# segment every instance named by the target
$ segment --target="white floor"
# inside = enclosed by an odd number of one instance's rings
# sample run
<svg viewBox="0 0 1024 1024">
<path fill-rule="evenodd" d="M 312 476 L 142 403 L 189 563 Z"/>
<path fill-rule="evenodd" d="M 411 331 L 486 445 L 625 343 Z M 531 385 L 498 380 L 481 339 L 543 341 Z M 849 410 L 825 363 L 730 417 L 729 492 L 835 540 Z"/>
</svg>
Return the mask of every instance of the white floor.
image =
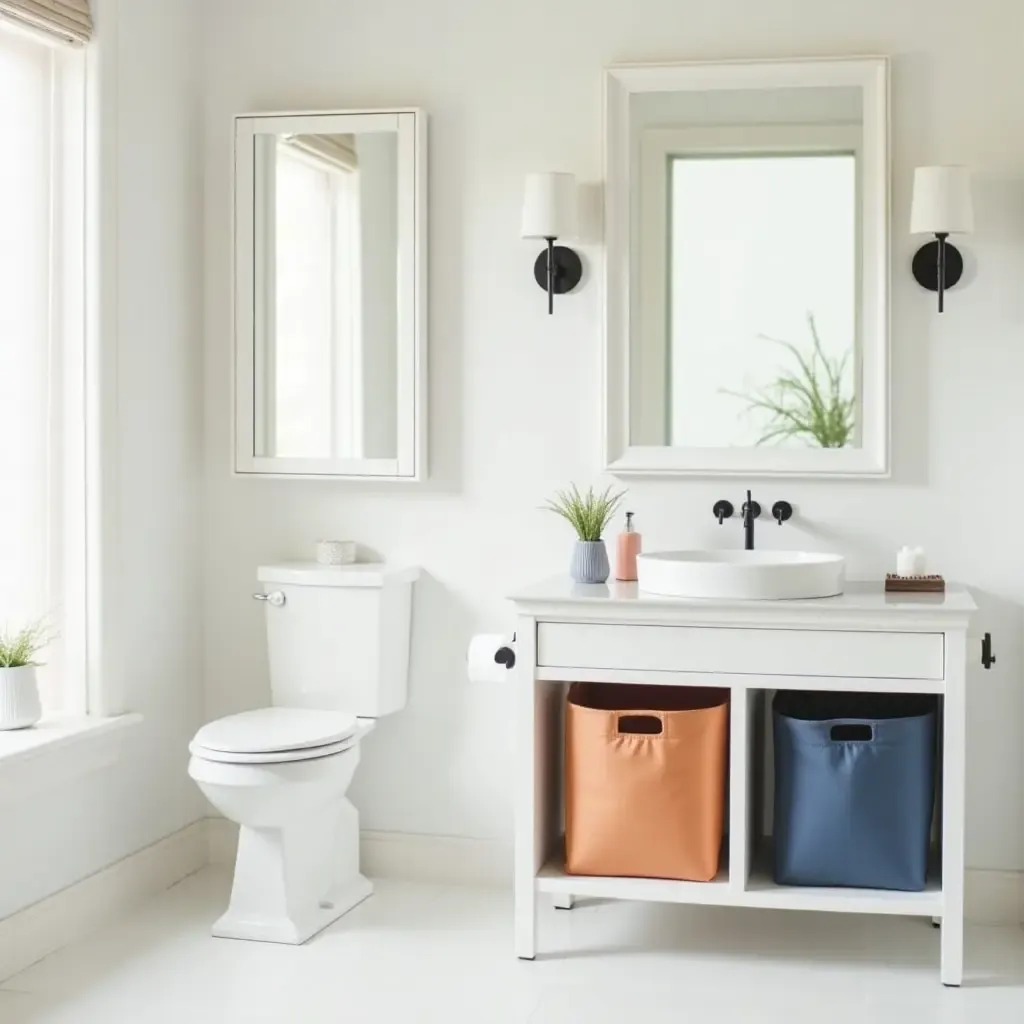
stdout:
<svg viewBox="0 0 1024 1024">
<path fill-rule="evenodd" d="M 228 1024 L 270 1021 L 303 1024 L 354 1022 L 518 1024 L 659 1024 L 663 1022 L 864 1024 L 969 1022 L 976 1024 L 1020 1024 L 1024 1019 L 1024 929 L 969 927 L 967 986 L 947 991 L 938 981 L 938 934 L 923 920 L 589 902 L 571 911 L 544 910 L 540 931 L 545 954 L 534 963 L 517 962 L 512 953 L 512 898 L 506 892 L 380 881 L 375 896 L 302 948 L 212 939 L 206 930 L 225 904 L 229 877 L 223 870 L 209 869 L 192 877 L 121 922 L 34 965 L 0 987 L 1 1024 Z"/>
</svg>

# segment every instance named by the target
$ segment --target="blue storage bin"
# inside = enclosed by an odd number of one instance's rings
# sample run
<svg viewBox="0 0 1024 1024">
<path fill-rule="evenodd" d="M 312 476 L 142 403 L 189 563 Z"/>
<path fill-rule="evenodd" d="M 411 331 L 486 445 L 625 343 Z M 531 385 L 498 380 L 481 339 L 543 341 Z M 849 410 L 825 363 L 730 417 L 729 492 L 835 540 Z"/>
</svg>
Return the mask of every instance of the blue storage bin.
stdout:
<svg viewBox="0 0 1024 1024">
<path fill-rule="evenodd" d="M 935 787 L 936 701 L 932 696 L 787 691 L 777 693 L 773 703 L 775 779 L 774 822 L 775 857 L 774 876 L 778 885 L 843 886 L 915 891 L 925 888 Z"/>
</svg>

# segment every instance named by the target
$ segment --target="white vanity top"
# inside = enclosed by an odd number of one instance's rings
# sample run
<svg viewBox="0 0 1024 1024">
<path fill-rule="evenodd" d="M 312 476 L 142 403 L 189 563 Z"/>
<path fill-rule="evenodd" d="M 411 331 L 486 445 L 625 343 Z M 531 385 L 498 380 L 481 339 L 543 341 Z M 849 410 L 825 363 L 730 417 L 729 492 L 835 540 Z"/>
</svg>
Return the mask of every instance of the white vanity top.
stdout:
<svg viewBox="0 0 1024 1024">
<path fill-rule="evenodd" d="M 963 585 L 947 583 L 946 593 L 885 593 L 883 581 L 846 581 L 844 594 L 826 598 L 768 601 L 677 598 L 639 592 L 637 583 L 610 581 L 606 584 L 578 584 L 565 576 L 554 576 L 515 592 L 510 598 L 524 613 L 542 617 L 620 621 L 662 621 L 791 627 L 852 623 L 869 628 L 897 630 L 964 628 L 977 607 L 969 591 Z"/>
</svg>

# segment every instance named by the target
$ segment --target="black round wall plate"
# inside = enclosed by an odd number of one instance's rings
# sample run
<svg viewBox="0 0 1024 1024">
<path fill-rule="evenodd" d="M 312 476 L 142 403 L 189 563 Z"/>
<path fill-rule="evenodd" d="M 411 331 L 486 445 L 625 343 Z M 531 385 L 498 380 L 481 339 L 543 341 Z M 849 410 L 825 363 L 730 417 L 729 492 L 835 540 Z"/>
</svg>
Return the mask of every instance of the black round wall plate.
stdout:
<svg viewBox="0 0 1024 1024">
<path fill-rule="evenodd" d="M 938 291 L 938 272 L 937 268 L 938 242 L 932 241 L 920 247 L 913 257 L 912 270 L 915 280 L 924 288 L 931 291 Z M 945 274 L 944 289 L 950 289 L 961 279 L 964 267 L 962 256 L 957 248 L 947 241 L 945 247 Z"/>
<path fill-rule="evenodd" d="M 564 294 L 573 290 L 579 283 L 582 277 L 582 264 L 579 255 L 572 249 L 562 246 L 555 246 L 553 250 L 554 264 L 554 273 L 553 290 L 555 294 Z M 538 256 L 534 266 L 534 276 L 537 283 L 543 290 L 547 291 L 547 268 L 548 252 L 545 248 Z"/>
</svg>

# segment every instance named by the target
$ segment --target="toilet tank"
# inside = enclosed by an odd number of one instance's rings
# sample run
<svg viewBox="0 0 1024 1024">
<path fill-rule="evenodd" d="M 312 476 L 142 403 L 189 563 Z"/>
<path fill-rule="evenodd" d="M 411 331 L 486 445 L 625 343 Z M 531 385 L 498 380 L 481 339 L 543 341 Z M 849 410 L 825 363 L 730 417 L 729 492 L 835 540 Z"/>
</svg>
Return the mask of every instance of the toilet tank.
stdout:
<svg viewBox="0 0 1024 1024">
<path fill-rule="evenodd" d="M 270 680 L 273 706 L 347 710 L 359 716 L 375 718 L 401 710 L 407 701 L 412 589 L 420 570 L 370 563 L 333 567 L 310 563 L 289 563 L 259 567 L 258 577 L 268 598 L 265 605 Z"/>
</svg>

